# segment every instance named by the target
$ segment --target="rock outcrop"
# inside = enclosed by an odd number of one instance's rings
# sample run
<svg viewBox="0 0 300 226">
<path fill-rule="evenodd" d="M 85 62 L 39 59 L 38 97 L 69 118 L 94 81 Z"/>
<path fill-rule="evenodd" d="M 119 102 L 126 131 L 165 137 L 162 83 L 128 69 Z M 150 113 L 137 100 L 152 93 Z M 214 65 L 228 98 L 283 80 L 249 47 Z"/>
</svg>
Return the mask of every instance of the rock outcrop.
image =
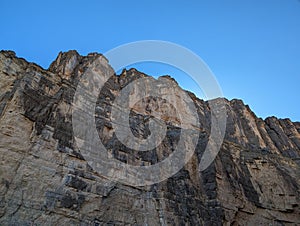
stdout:
<svg viewBox="0 0 300 226">
<path fill-rule="evenodd" d="M 0 51 L 0 220 L 0 225 L 256 225 L 300 225 L 300 123 L 286 119 L 268 118 L 264 120 L 258 117 L 240 100 L 224 100 L 228 117 L 225 138 L 220 151 L 214 162 L 204 171 L 199 171 L 199 163 L 209 137 L 211 114 L 209 104 L 188 92 L 196 107 L 200 123 L 200 135 L 194 155 L 190 160 L 178 173 L 166 180 L 150 186 L 135 187 L 108 180 L 88 164 L 75 142 L 72 126 L 72 108 L 74 94 L 79 80 L 82 75 L 96 59 L 105 58 L 96 52 L 82 57 L 75 50 L 60 54 L 47 70 L 18 57 L 11 51 Z M 110 117 L 111 106 L 117 94 L 133 80 L 149 76 L 131 68 L 111 77 L 99 95 L 95 112 L 95 120 L 100 138 L 113 157 L 124 163 L 133 164 L 154 165 L 171 154 L 178 141 L 180 129 L 175 109 L 165 107 L 163 99 L 149 98 L 135 105 L 130 115 L 130 124 L 132 132 L 136 137 L 147 137 L 149 133 L 149 117 L 155 109 L 161 113 L 168 127 L 166 136 L 160 148 L 145 152 L 136 152 L 121 144 L 113 133 Z M 108 65 L 102 70 L 111 70 Z"/>
</svg>

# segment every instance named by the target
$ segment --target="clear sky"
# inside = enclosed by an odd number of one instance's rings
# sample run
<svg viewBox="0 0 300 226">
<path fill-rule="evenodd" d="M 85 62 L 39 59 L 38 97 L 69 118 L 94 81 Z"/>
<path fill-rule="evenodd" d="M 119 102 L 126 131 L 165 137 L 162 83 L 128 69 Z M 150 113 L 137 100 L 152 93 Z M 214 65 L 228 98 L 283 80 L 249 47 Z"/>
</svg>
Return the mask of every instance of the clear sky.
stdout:
<svg viewBox="0 0 300 226">
<path fill-rule="evenodd" d="M 224 96 L 229 99 L 236 98 L 243 99 L 260 118 L 274 115 L 280 118 L 288 117 L 295 121 L 300 121 L 299 93 L 300 85 L 300 0 L 195 0 L 185 1 L 174 0 L 170 1 L 156 0 L 147 1 L 127 0 L 91 0 L 29 1 L 0 0 L 0 6 L 1 12 L 0 49 L 13 50 L 20 56 L 37 63 L 46 69 L 56 57 L 59 51 L 66 51 L 75 48 L 80 54 L 85 55 L 90 52 L 98 52 L 103 53 L 119 45 L 135 41 L 148 39 L 171 41 L 188 48 L 200 56 L 212 70 L 223 90 Z M 201 91 L 181 72 L 173 68 L 159 64 L 144 63 L 135 66 L 140 70 L 155 76 L 165 74 L 171 74 L 185 89 L 189 89 L 201 96 Z"/>
</svg>

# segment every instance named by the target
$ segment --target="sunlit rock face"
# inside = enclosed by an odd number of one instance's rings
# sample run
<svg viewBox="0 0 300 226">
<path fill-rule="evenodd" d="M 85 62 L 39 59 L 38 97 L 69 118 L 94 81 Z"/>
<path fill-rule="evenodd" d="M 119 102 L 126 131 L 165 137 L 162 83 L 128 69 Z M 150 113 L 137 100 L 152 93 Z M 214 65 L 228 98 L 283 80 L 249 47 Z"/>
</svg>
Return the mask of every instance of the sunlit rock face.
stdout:
<svg viewBox="0 0 300 226">
<path fill-rule="evenodd" d="M 191 93 L 187 92 L 195 104 L 199 120 L 199 138 L 194 155 L 180 171 L 168 179 L 150 186 L 135 187 L 109 180 L 91 167 L 85 159 L 75 141 L 72 124 L 73 99 L 79 79 L 96 59 L 103 58 L 102 73 L 114 73 L 102 55 L 94 53 L 81 57 L 75 50 L 60 54 L 47 70 L 16 56 L 13 51 L 1 51 L 0 56 L 0 218 L 0 225 L 256 225 L 300 225 L 300 123 L 289 120 L 272 117 L 265 119 L 257 118 L 250 108 L 240 100 L 224 100 L 227 112 L 227 127 L 224 141 L 218 156 L 204 172 L 199 170 L 200 160 L 209 138 L 211 115 L 209 104 L 197 98 Z M 152 97 L 141 99 L 134 105 L 130 114 L 129 124 L 132 134 L 137 137 L 146 138 L 152 132 L 149 128 L 149 119 L 154 112 L 160 115 L 167 126 L 166 135 L 160 146 L 150 151 L 140 152 L 126 147 L 116 138 L 111 122 L 111 107 L 116 97 L 121 90 L 134 80 L 149 77 L 133 68 L 111 77 L 99 94 L 95 111 L 95 123 L 100 138 L 110 155 L 122 163 L 149 166 L 156 164 L 169 156 L 174 151 L 181 133 L 180 120 L 175 111 L 186 111 L 185 107 L 177 109 L 167 104 L 163 99 Z"/>
</svg>

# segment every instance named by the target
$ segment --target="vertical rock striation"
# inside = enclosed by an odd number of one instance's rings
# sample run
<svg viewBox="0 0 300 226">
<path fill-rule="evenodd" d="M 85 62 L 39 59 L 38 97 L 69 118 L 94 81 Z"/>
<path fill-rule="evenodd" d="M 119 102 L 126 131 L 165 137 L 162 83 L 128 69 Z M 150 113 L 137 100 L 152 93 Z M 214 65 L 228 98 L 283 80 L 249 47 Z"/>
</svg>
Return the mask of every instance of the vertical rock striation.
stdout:
<svg viewBox="0 0 300 226">
<path fill-rule="evenodd" d="M 213 163 L 204 171 L 200 172 L 198 166 L 210 134 L 210 109 L 208 103 L 196 98 L 193 94 L 188 92 L 195 104 L 200 121 L 200 136 L 195 153 L 189 162 L 177 174 L 166 180 L 152 186 L 138 187 L 128 186 L 108 180 L 93 170 L 83 157 L 74 140 L 72 126 L 72 101 L 79 79 L 96 58 L 104 57 L 96 52 L 82 57 L 75 50 L 60 54 L 47 70 L 18 57 L 11 51 L 0 51 L 0 220 L 0 225 L 194 225 L 300 225 L 300 123 L 286 119 L 268 118 L 264 120 L 258 117 L 240 100 L 225 100 L 228 118 L 225 138 L 221 150 Z M 113 133 L 110 117 L 111 106 L 117 94 L 129 83 L 146 75 L 134 69 L 125 70 L 118 76 L 113 76 L 109 79 L 99 95 L 95 112 L 95 120 L 99 135 L 103 143 L 112 156 L 122 162 L 132 164 L 153 165 L 167 157 L 177 144 L 180 131 L 175 109 L 166 108 L 164 100 L 157 98 L 146 98 L 135 105 L 130 115 L 131 130 L 136 137 L 147 137 L 149 133 L 149 118 L 153 110 L 160 112 L 168 126 L 167 135 L 160 147 L 148 152 L 136 152 L 121 144 Z M 106 66 L 102 70 L 113 70 Z"/>
</svg>

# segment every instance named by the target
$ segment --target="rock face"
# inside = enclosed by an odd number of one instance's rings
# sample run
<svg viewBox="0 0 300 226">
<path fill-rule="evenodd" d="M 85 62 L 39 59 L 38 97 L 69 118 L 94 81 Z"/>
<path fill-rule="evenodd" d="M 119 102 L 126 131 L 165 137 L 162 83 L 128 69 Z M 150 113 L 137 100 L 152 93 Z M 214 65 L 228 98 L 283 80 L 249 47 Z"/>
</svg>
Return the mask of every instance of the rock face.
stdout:
<svg viewBox="0 0 300 226">
<path fill-rule="evenodd" d="M 75 51 L 60 53 L 47 71 L 37 65 L 16 57 L 13 51 L 0 51 L 0 211 L 0 225 L 232 225 L 300 225 L 300 123 L 273 117 L 263 120 L 259 118 L 240 100 L 225 100 L 227 113 L 227 127 L 224 141 L 216 160 L 204 171 L 199 170 L 199 163 L 210 134 L 210 108 L 207 102 L 197 99 L 193 94 L 189 93 L 195 104 L 200 122 L 200 137 L 193 157 L 178 173 L 166 180 L 150 186 L 135 187 L 108 180 L 90 166 L 83 156 L 74 139 L 72 127 L 72 103 L 78 80 L 95 59 L 105 58 L 99 54 L 94 53 L 87 56 L 81 56 Z M 121 75 L 111 77 L 99 95 L 95 112 L 95 120 L 100 138 L 113 157 L 124 163 L 151 165 L 156 164 L 170 154 L 176 145 L 180 131 L 178 120 L 171 111 L 176 109 L 165 111 L 163 100 L 151 98 L 136 104 L 130 116 L 130 125 L 133 134 L 138 137 L 146 137 L 150 134 L 148 120 L 154 108 L 162 113 L 168 126 L 167 135 L 160 148 L 145 152 L 135 152 L 121 144 L 114 135 L 110 119 L 111 104 L 118 93 L 133 80 L 148 76 L 134 69 L 123 71 Z M 102 70 L 111 70 L 108 66 Z"/>
</svg>

